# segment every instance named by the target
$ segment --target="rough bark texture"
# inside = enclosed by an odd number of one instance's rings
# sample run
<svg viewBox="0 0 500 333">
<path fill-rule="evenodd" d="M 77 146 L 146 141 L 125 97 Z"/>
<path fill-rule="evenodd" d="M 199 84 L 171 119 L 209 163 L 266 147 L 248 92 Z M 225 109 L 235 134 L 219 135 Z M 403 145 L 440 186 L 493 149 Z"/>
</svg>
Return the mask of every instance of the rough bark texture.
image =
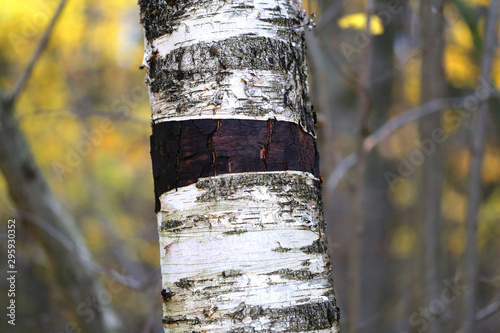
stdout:
<svg viewBox="0 0 500 333">
<path fill-rule="evenodd" d="M 303 31 L 304 13 L 298 1 L 277 0 L 203 1 L 178 1 L 139 0 L 146 39 L 143 67 L 147 69 L 152 111 L 153 129 L 151 144 L 158 222 L 161 246 L 165 332 L 337 332 L 339 315 L 333 292 L 321 204 L 317 149 L 314 130 L 315 120 L 309 100 Z"/>
<path fill-rule="evenodd" d="M 147 39 L 143 66 L 149 69 L 149 82 L 151 93 L 152 116 L 154 121 L 181 120 L 206 118 L 257 119 L 261 120 L 274 119 L 293 122 L 301 125 L 305 131 L 314 135 L 314 115 L 309 100 L 302 22 L 304 18 L 299 5 L 294 2 L 261 0 L 248 1 L 149 1 L 140 1 L 143 22 Z"/>
<path fill-rule="evenodd" d="M 227 332 L 278 331 L 298 332 L 305 331 L 329 330 L 339 319 L 330 280 L 329 263 L 320 206 L 320 196 L 318 180 L 310 174 L 299 172 L 233 174 L 200 180 L 195 184 L 165 193 L 160 197 L 162 209 L 158 215 L 160 231 L 162 261 L 169 263 L 163 267 L 165 327 L 180 332 L 208 329 Z"/>
</svg>

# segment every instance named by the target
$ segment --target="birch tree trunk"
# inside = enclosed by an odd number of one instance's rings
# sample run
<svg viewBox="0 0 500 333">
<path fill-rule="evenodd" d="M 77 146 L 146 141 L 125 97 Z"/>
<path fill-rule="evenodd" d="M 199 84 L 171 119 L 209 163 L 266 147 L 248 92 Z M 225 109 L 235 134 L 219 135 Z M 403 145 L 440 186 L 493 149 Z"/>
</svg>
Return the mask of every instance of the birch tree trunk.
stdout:
<svg viewBox="0 0 500 333">
<path fill-rule="evenodd" d="M 152 112 L 151 150 L 162 261 L 164 332 L 338 332 L 339 313 L 334 296 L 322 214 L 318 160 L 313 114 L 309 101 L 303 30 L 308 20 L 298 1 L 278 0 L 169 0 L 139 0 L 146 39 L 146 48 L 143 66 L 147 68 Z"/>
</svg>

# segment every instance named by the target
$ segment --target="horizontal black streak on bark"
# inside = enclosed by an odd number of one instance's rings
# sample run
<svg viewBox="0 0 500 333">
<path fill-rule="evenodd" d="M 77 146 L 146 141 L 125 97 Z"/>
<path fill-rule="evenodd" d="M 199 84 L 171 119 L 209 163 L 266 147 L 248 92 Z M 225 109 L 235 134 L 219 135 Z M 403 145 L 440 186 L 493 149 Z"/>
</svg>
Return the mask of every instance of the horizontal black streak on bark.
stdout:
<svg viewBox="0 0 500 333">
<path fill-rule="evenodd" d="M 248 306 L 242 303 L 236 311 L 227 314 L 217 320 L 223 319 L 227 317 L 230 318 L 236 322 L 240 322 L 244 319 L 249 317 L 253 320 L 258 320 L 259 317 L 266 317 L 270 319 L 273 324 L 275 322 L 279 324 L 285 323 L 288 325 L 284 328 L 284 332 L 293 332 L 328 329 L 332 327 L 339 320 L 338 313 L 338 308 L 334 299 L 329 299 L 328 301 L 278 308 L 263 308 L 259 306 Z M 188 319 L 185 317 L 176 318 L 168 317 L 164 317 L 163 323 L 168 329 L 169 325 L 174 325 L 180 322 L 191 322 L 192 328 L 196 333 L 196 327 L 197 323 L 196 319 Z M 246 326 L 242 327 L 237 325 L 231 332 L 257 332 L 252 326 Z M 272 327 L 269 329 L 259 330 L 258 332 L 275 332 Z"/>
<path fill-rule="evenodd" d="M 167 191 L 194 183 L 200 178 L 232 173 L 276 171 L 299 171 L 308 172 L 319 178 L 319 156 L 316 141 L 312 136 L 304 132 L 298 124 L 286 122 L 247 120 L 223 120 L 204 119 L 175 122 L 165 122 L 154 124 L 151 139 L 151 151 L 155 188 L 156 212 L 160 211 L 160 204 L 159 197 Z"/>
<path fill-rule="evenodd" d="M 236 37 L 231 37 L 221 41 L 215 41 L 208 43 L 199 43 L 175 49 L 164 57 L 153 58 L 150 62 L 150 77 L 153 81 L 151 88 L 153 92 L 168 91 L 176 92 L 175 88 L 180 85 L 183 80 L 190 80 L 194 75 L 206 77 L 210 73 L 210 79 L 216 77 L 220 80 L 231 70 L 239 69 L 260 70 L 268 70 L 292 72 L 298 78 L 305 60 L 304 55 L 299 48 L 280 40 L 264 37 L 258 37 L 243 34 Z M 197 66 L 186 70 L 179 70 L 179 63 L 183 64 L 183 59 L 189 60 Z"/>
</svg>

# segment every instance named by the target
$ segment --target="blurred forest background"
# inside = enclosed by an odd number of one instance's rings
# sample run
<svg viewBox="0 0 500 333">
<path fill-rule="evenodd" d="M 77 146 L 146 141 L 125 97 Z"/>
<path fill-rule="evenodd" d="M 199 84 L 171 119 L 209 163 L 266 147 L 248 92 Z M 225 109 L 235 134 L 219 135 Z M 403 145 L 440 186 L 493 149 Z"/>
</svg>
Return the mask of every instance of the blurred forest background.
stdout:
<svg viewBox="0 0 500 333">
<path fill-rule="evenodd" d="M 416 0 L 311 0 L 302 2 L 308 13 L 315 13 L 316 27 L 307 33 L 311 92 L 318 120 L 324 193 L 323 201 L 333 262 L 334 279 L 343 332 L 500 332 L 500 103 L 497 90 L 500 84 L 500 55 L 496 46 L 498 24 L 487 18 L 498 16 L 498 0 Z M 16 217 L 18 275 L 16 293 L 17 315 L 15 328 L 5 323 L 7 279 L 0 279 L 1 332 L 100 332 L 81 325 L 82 317 L 90 321 L 107 311 L 108 324 L 119 317 L 117 332 L 162 332 L 159 257 L 149 147 L 149 100 L 143 72 L 139 70 L 143 55 L 143 39 L 137 4 L 130 0 L 68 0 L 50 35 L 50 41 L 39 58 L 28 81 L 21 79 L 60 2 L 56 0 L 3 0 L 0 12 L 0 94 L 8 97 L 22 83 L 12 108 L 42 173 L 60 204 L 70 213 L 68 233 L 32 216 L 8 196 L 13 186 L 24 187 L 23 178 L 13 180 L 0 176 L 0 271 L 7 272 L 7 219 Z M 91 298 L 85 297 L 87 287 L 67 275 L 78 270 L 97 277 L 98 292 Z M 5 166 L 15 156 L 0 156 Z M 91 256 L 80 255 L 86 245 Z"/>
</svg>

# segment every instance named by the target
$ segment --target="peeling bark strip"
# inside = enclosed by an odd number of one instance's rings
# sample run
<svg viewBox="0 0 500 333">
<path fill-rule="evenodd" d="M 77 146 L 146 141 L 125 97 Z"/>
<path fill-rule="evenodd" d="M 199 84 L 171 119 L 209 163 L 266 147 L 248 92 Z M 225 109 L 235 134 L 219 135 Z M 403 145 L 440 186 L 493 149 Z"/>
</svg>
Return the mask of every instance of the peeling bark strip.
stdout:
<svg viewBox="0 0 500 333">
<path fill-rule="evenodd" d="M 215 120 L 204 119 L 178 122 L 165 122 L 154 125 L 151 140 L 151 151 L 155 184 L 156 211 L 160 210 L 159 197 L 167 191 L 194 183 L 200 178 L 238 172 L 281 171 L 291 170 L 308 172 L 319 178 L 319 156 L 315 139 L 311 136 L 303 132 L 299 126 L 293 123 L 270 121 L 265 122 L 253 120 Z"/>
<path fill-rule="evenodd" d="M 163 319 L 166 332 L 184 332 L 201 331 L 226 332 L 338 332 L 338 311 L 333 293 L 329 269 L 330 265 L 324 232 L 324 223 L 322 217 L 319 181 L 309 173 L 289 171 L 233 174 L 201 179 L 197 183 L 164 193 L 160 198 L 161 210 L 158 214 L 162 261 L 169 264 L 162 266 L 164 311 L 167 315 Z"/>
<path fill-rule="evenodd" d="M 299 124 L 305 131 L 315 136 L 314 128 L 315 116 L 309 101 L 306 60 L 302 23 L 305 18 L 297 1 L 279 0 L 244 0 L 178 1 L 140 0 L 141 18 L 146 34 L 146 50 L 143 66 L 149 68 L 148 80 L 150 87 L 153 122 L 206 118 L 211 119 L 252 119 L 263 120 L 274 119 Z"/>
</svg>

